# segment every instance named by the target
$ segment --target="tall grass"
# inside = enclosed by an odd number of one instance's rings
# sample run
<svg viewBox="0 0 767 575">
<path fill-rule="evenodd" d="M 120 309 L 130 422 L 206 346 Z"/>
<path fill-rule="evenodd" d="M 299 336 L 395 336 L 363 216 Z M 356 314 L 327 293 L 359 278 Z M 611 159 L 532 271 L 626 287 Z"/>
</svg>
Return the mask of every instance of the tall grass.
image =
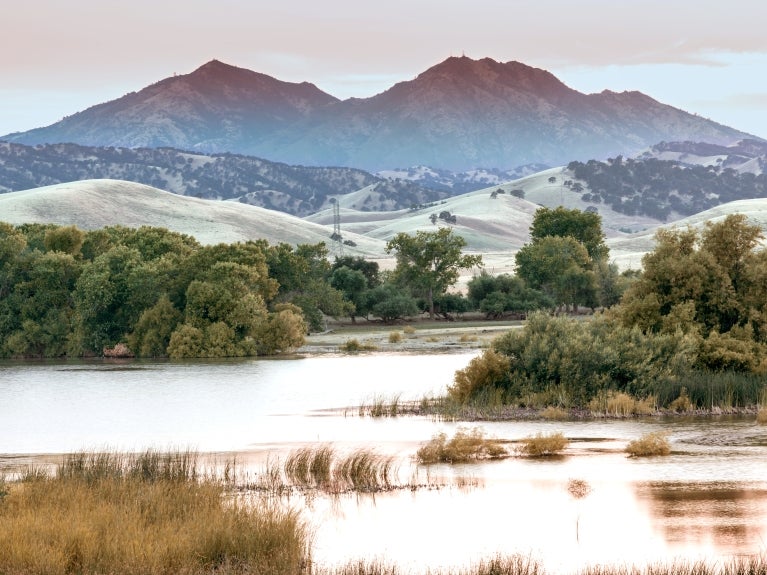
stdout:
<svg viewBox="0 0 767 575">
<path fill-rule="evenodd" d="M 390 489 L 396 485 L 397 468 L 393 456 L 384 456 L 367 449 L 358 449 L 346 455 L 339 455 L 331 446 L 307 447 L 293 451 L 288 457 L 284 466 L 285 476 L 293 485 L 302 489 L 317 489 L 330 493 L 338 493 L 350 491 L 361 492 L 376 492 Z"/>
<path fill-rule="evenodd" d="M 459 463 L 483 459 L 494 459 L 507 456 L 508 453 L 498 440 L 486 438 L 483 432 L 478 427 L 471 430 L 459 428 L 452 438 L 448 439 L 446 433 L 438 433 L 418 450 L 416 456 L 419 463 L 428 464 L 441 462 L 448 463 Z"/>
<path fill-rule="evenodd" d="M 671 446 L 666 434 L 662 432 L 653 432 L 647 434 L 636 440 L 629 442 L 625 450 L 630 456 L 662 456 L 669 455 L 671 451 Z"/>
<path fill-rule="evenodd" d="M 673 379 L 657 379 L 652 392 L 660 406 L 669 406 L 673 401 L 681 396 L 683 387 L 689 399 L 691 409 L 720 409 L 726 411 L 760 404 L 767 384 L 767 378 L 763 375 L 732 372 L 705 372 L 696 371 L 688 373 L 684 373 Z"/>
<path fill-rule="evenodd" d="M 115 573 L 154 575 L 220 573 L 269 573 L 290 575 L 302 572 L 309 560 L 309 532 L 296 512 L 273 506 L 239 502 L 227 496 L 227 485 L 222 481 L 197 475 L 194 455 L 189 453 L 167 454 L 149 452 L 135 456 L 88 453 L 77 454 L 66 459 L 53 474 L 36 473 L 10 485 L 0 507 L 0 573 L 15 574 L 37 573 L 51 575 Z"/>
<path fill-rule="evenodd" d="M 532 457 L 545 457 L 559 454 L 568 446 L 568 441 L 562 433 L 558 433 L 545 434 L 539 433 L 535 435 L 524 438 L 521 443 L 519 450 L 522 454 Z"/>
</svg>

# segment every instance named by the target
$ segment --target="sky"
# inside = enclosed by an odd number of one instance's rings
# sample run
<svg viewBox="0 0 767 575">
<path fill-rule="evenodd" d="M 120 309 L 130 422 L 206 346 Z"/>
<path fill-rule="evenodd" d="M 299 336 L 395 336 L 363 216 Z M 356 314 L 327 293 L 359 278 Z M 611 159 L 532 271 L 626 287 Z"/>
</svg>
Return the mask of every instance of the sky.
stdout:
<svg viewBox="0 0 767 575">
<path fill-rule="evenodd" d="M 0 135 L 48 125 L 65 116 L 134 91 L 172 75 L 189 73 L 212 58 L 293 82 L 309 81 L 338 98 L 373 96 L 452 56 L 487 57 L 503 62 L 514 60 L 552 72 L 570 87 L 583 92 L 639 90 L 659 101 L 767 139 L 767 4 L 762 0 L 393 0 L 372 3 L 366 0 L 35 0 L 4 0 L 0 45 Z"/>
</svg>

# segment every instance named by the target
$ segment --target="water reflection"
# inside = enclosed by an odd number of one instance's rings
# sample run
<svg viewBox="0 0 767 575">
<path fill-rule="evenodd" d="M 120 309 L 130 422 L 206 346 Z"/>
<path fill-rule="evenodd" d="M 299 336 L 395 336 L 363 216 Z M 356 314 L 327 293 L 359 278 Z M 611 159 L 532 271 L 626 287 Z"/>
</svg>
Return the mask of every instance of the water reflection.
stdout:
<svg viewBox="0 0 767 575">
<path fill-rule="evenodd" d="M 487 435 L 512 442 L 537 433 L 561 432 L 572 441 L 564 457 L 535 460 L 514 457 L 498 462 L 424 468 L 415 465 L 412 458 L 419 446 L 440 431 L 452 436 L 460 424 L 413 417 L 381 418 L 359 417 L 356 410 L 338 409 L 363 403 L 377 396 L 417 400 L 425 394 L 441 394 L 476 352 L 461 355 L 323 357 L 288 361 L 92 364 L 0 364 L 0 467 L 15 469 L 32 461 L 50 461 L 51 455 L 84 448 L 141 449 L 149 447 L 190 446 L 223 458 L 232 453 L 253 473 L 268 459 L 282 458 L 297 446 L 327 442 L 344 451 L 364 445 L 399 459 L 400 482 L 423 486 L 413 491 L 403 489 L 370 497 L 292 497 L 287 504 L 306 505 L 307 516 L 316 528 L 314 559 L 320 563 L 337 564 L 353 558 L 381 558 L 415 571 L 468 564 L 497 553 L 520 553 L 542 561 L 551 572 L 567 572 L 592 563 L 637 563 L 706 556 L 726 559 L 736 554 L 764 553 L 767 548 L 767 426 L 756 426 L 749 417 L 601 420 L 570 422 L 539 421 L 489 422 L 480 424 Z M 668 432 L 673 450 L 669 457 L 628 459 L 622 451 L 627 442 L 654 430 Z M 591 489 L 582 497 L 573 496 L 573 481 L 582 481 Z"/>
</svg>

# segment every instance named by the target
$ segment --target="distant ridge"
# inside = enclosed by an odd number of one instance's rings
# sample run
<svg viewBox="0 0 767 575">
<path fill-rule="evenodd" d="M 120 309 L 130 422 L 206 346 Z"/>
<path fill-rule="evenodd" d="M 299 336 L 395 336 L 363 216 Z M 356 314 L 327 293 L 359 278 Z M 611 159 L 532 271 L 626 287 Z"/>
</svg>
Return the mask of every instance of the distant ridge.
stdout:
<svg viewBox="0 0 767 575">
<path fill-rule="evenodd" d="M 500 63 L 488 58 L 451 57 L 409 80 L 370 98 L 341 101 L 308 83 L 291 83 L 213 60 L 189 74 L 164 79 L 140 91 L 82 111 L 48 127 L 7 135 L 1 139 L 28 144 L 67 142 L 96 146 L 155 147 L 168 146 L 195 151 L 242 153 L 293 164 L 355 167 L 370 170 L 387 170 L 416 165 L 459 171 L 480 167 L 509 169 L 528 164 L 561 165 L 573 160 L 603 159 L 620 154 L 631 156 L 661 141 L 693 141 L 727 145 L 753 136 L 663 104 L 639 92 L 583 94 L 566 86 L 549 72 L 517 62 Z"/>
</svg>

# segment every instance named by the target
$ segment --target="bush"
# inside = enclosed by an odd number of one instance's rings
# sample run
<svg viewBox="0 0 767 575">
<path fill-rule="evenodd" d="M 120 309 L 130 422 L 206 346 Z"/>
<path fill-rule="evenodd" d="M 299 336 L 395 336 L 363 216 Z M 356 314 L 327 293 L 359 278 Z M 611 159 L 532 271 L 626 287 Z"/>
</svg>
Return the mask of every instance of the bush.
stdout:
<svg viewBox="0 0 767 575">
<path fill-rule="evenodd" d="M 669 455 L 671 450 L 670 443 L 665 433 L 659 432 L 653 432 L 647 434 L 636 440 L 631 441 L 627 446 L 625 450 L 630 456 L 650 456 Z"/>
<path fill-rule="evenodd" d="M 402 335 L 399 331 L 394 331 L 389 333 L 388 338 L 389 343 L 400 343 L 402 340 Z"/>
<path fill-rule="evenodd" d="M 454 385 L 448 387 L 449 396 L 460 403 L 465 403 L 471 398 L 475 397 L 484 392 L 491 392 L 508 381 L 510 360 L 506 357 L 492 349 L 487 349 L 481 355 L 472 359 L 467 367 L 456 372 L 454 378 Z"/>
<path fill-rule="evenodd" d="M 426 464 L 443 462 L 448 463 L 459 463 L 483 459 L 493 459 L 507 456 L 508 452 L 497 440 L 485 438 L 483 433 L 478 427 L 468 431 L 460 427 L 449 441 L 445 433 L 438 433 L 427 443 L 419 449 L 416 456 L 419 463 Z"/>
<path fill-rule="evenodd" d="M 373 351 L 377 349 L 375 345 L 365 342 L 361 343 L 355 338 L 353 338 L 348 340 L 338 348 L 342 351 L 349 353 L 353 353 L 361 351 Z"/>
<path fill-rule="evenodd" d="M 568 441 L 561 432 L 546 435 L 539 433 L 534 436 L 529 436 L 522 440 L 522 444 L 520 448 L 520 452 L 531 457 L 540 457 L 556 455 L 562 452 L 568 446 Z"/>
</svg>

